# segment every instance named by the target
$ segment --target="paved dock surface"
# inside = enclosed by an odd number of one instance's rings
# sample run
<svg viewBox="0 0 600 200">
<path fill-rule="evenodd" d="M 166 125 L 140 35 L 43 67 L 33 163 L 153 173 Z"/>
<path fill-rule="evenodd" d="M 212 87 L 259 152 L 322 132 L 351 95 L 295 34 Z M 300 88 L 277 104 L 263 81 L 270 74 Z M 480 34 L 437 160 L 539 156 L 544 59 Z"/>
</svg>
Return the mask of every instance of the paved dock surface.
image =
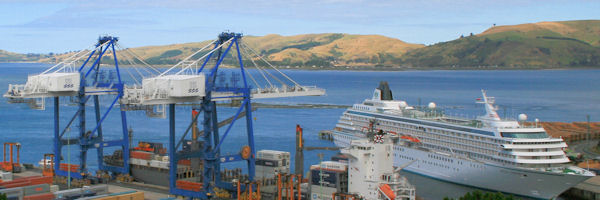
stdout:
<svg viewBox="0 0 600 200">
<path fill-rule="evenodd" d="M 168 194 L 161 191 L 159 191 L 153 187 L 144 187 L 143 185 L 137 186 L 135 185 L 137 184 L 128 184 L 112 183 L 107 185 L 110 187 L 108 187 L 109 193 L 113 193 L 124 192 L 134 190 L 139 191 L 144 193 L 144 195 L 145 199 L 150 200 L 157 200 L 166 198 L 170 197 Z"/>
</svg>

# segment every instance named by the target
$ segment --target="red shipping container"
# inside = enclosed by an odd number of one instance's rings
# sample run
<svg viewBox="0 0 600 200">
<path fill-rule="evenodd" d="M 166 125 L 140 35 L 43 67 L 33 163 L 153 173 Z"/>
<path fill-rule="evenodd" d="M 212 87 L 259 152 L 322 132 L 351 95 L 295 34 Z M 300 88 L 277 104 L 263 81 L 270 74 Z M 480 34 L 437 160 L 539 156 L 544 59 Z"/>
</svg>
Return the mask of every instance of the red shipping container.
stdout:
<svg viewBox="0 0 600 200">
<path fill-rule="evenodd" d="M 52 177 L 34 176 L 30 177 L 27 177 L 16 179 L 12 181 L 4 182 L 0 183 L 0 186 L 7 188 L 21 187 L 26 186 L 32 185 L 47 184 L 52 184 Z"/>
<path fill-rule="evenodd" d="M 22 199 L 24 200 L 52 200 L 56 197 L 51 193 L 46 193 L 44 194 L 40 194 L 28 196 L 26 196 Z"/>
<path fill-rule="evenodd" d="M 180 165 L 184 165 L 191 166 L 191 160 L 190 160 L 182 159 L 184 160 L 179 160 L 178 163 Z"/>
<path fill-rule="evenodd" d="M 63 171 L 77 172 L 79 168 L 79 165 L 71 164 L 61 163 L 59 169 Z"/>
<path fill-rule="evenodd" d="M 53 179 L 53 177 L 37 177 L 39 178 L 30 179 L 30 180 L 31 185 L 46 184 L 50 184 L 51 186 Z"/>
<path fill-rule="evenodd" d="M 140 151 L 131 151 L 130 157 L 133 158 L 147 160 L 151 160 L 153 154 L 151 153 Z"/>
<path fill-rule="evenodd" d="M 28 182 L 17 182 L 19 183 L 15 183 L 3 185 L 1 185 L 5 188 L 11 188 L 22 187 L 32 185 Z"/>
<path fill-rule="evenodd" d="M 192 182 L 188 181 L 187 181 L 180 180 L 176 181 L 176 187 L 180 189 L 192 191 L 198 192 L 202 190 L 202 188 L 203 184 L 201 183 Z"/>
</svg>

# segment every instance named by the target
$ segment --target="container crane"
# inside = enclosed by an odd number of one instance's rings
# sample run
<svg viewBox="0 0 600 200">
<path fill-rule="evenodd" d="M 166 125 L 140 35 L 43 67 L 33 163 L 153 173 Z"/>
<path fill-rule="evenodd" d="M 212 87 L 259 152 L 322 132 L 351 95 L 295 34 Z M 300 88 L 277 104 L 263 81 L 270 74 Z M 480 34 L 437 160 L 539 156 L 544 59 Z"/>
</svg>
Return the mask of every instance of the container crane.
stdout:
<svg viewBox="0 0 600 200">
<path fill-rule="evenodd" d="M 302 86 L 280 71 L 252 49 L 242 42 L 242 34 L 227 32 L 223 32 L 215 40 L 157 76 L 146 78 L 142 81 L 142 87 L 125 87 L 124 96 L 121 103 L 128 107 L 168 105 L 169 131 L 169 186 L 171 194 L 192 198 L 207 199 L 215 196 L 215 187 L 231 191 L 237 191 L 237 183 L 221 181 L 221 164 L 232 162 L 241 162 L 246 164 L 248 172 L 248 181 L 253 181 L 255 173 L 255 153 L 251 99 L 325 95 L 325 90 L 314 87 Z M 242 113 L 246 118 L 245 134 L 247 139 L 247 144 L 241 149 L 239 154 L 229 155 L 223 155 L 221 151 L 222 145 L 231 131 L 233 126 Z M 175 104 L 199 104 L 188 127 L 183 133 L 178 135 L 176 131 Z M 239 106 L 223 132 L 218 131 L 221 125 L 217 118 L 217 106 L 216 101 L 240 101 Z M 176 171 L 181 160 L 190 160 L 194 168 L 201 164 L 201 180 L 177 180 Z M 224 83 L 225 76 L 221 66 L 228 55 L 236 60 L 239 68 L 237 76 L 232 75 L 230 83 Z M 264 85 L 260 84 L 244 66 L 242 54 L 253 56 L 248 58 L 263 78 Z M 191 142 L 187 139 L 188 134 L 194 125 L 201 118 L 202 134 L 193 134 Z M 188 140 L 191 144 L 191 151 L 181 151 L 182 144 Z M 272 69 L 267 70 L 256 64 L 256 61 L 263 61 Z"/>
<path fill-rule="evenodd" d="M 87 176 L 87 152 L 92 149 L 97 149 L 98 168 L 103 171 L 125 174 L 129 174 L 129 142 L 125 109 L 120 109 L 122 139 L 108 140 L 103 137 L 104 133 L 102 125 L 108 115 L 123 96 L 125 82 L 122 77 L 117 56 L 118 38 L 111 36 L 101 36 L 94 45 L 89 48 L 74 53 L 60 62 L 39 74 L 29 76 L 25 84 L 10 84 L 8 90 L 3 96 L 13 103 L 20 103 L 33 102 L 33 108 L 40 109 L 45 109 L 45 98 L 52 98 L 54 107 L 54 152 L 55 158 L 53 168 L 56 175 L 67 179 L 69 186 L 72 178 L 81 180 Z M 103 149 L 110 147 L 119 147 L 124 150 L 123 157 L 124 161 L 122 166 L 105 165 L 103 161 Z M 60 98 L 69 98 L 79 107 L 65 126 L 61 127 L 60 120 Z M 79 146 L 79 164 L 62 163 L 63 148 L 72 145 Z M 93 108 L 95 120 L 86 119 L 86 109 L 90 103 Z M 108 97 L 111 101 L 107 109 L 102 110 L 100 96 Z M 76 137 L 65 136 L 75 122 L 75 129 L 78 133 Z M 26 99 L 38 99 L 32 102 Z"/>
</svg>

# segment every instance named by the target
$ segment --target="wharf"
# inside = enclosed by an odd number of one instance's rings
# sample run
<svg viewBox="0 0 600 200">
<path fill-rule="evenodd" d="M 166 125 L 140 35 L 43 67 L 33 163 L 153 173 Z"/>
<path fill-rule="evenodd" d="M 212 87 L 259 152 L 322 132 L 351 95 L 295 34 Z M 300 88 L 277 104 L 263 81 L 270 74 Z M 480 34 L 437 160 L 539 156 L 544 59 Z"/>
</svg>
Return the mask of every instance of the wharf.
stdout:
<svg viewBox="0 0 600 200">
<path fill-rule="evenodd" d="M 595 200 L 600 200 L 600 176 L 595 176 L 577 185 L 566 192 L 562 195 L 568 197 L 576 199 Z"/>
<path fill-rule="evenodd" d="M 130 191 L 135 190 L 139 192 L 143 192 L 146 200 L 157 200 L 170 198 L 169 191 L 167 187 L 153 185 L 135 182 L 127 183 L 121 183 L 112 181 L 106 185 L 108 185 L 108 193 L 118 193 Z M 22 172 L 13 174 L 15 178 L 35 176 L 42 176 L 41 169 L 37 168 L 25 170 Z"/>
</svg>

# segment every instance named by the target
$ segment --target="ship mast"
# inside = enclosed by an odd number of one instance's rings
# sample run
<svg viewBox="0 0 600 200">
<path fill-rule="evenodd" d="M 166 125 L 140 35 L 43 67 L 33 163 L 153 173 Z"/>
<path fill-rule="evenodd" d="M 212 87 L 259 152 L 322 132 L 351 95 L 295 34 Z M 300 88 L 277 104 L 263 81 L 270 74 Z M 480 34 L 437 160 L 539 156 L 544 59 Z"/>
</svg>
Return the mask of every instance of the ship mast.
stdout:
<svg viewBox="0 0 600 200">
<path fill-rule="evenodd" d="M 485 115 L 480 117 L 482 119 L 487 120 L 500 121 L 500 118 L 496 112 L 497 108 L 492 105 L 495 103 L 495 98 L 493 97 L 489 97 L 486 95 L 486 91 L 482 89 L 481 91 L 482 93 L 482 99 L 478 99 L 477 103 L 483 103 L 486 111 L 486 113 Z"/>
</svg>

